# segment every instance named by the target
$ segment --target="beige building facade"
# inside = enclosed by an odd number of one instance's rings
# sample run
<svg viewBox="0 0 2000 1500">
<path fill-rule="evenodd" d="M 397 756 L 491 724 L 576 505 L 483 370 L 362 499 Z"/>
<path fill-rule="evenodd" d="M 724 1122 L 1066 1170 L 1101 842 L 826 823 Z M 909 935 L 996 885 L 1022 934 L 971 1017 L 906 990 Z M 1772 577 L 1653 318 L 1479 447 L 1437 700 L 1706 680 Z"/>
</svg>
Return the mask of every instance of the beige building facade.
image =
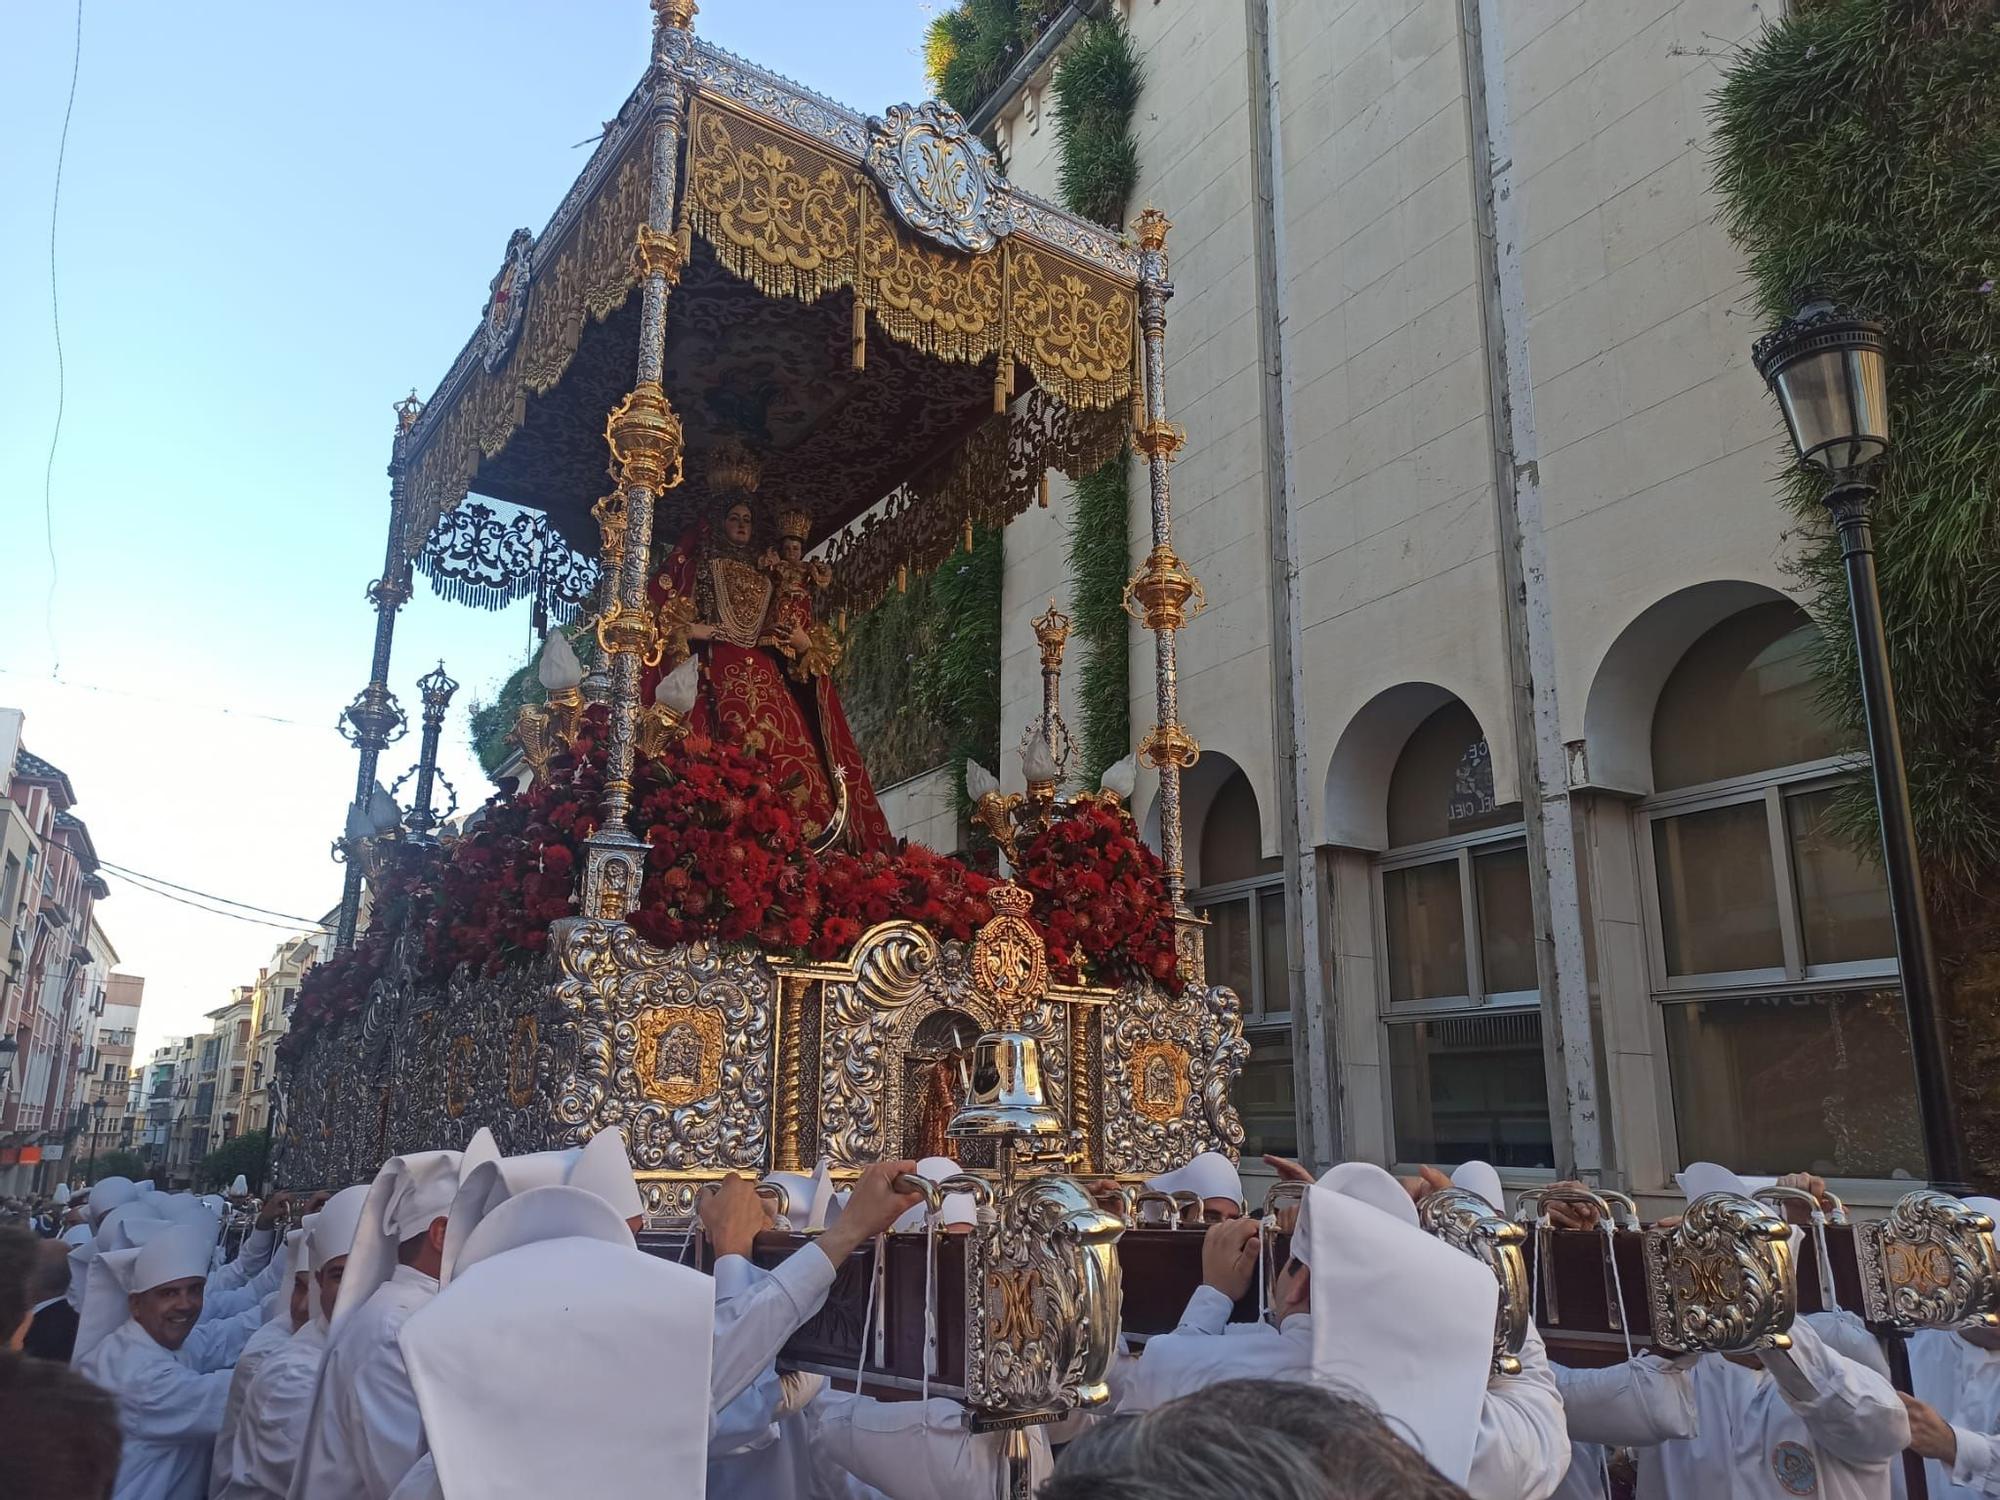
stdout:
<svg viewBox="0 0 2000 1500">
<path fill-rule="evenodd" d="M 1404 1164 L 1488 1156 L 1520 1183 L 1574 1168 L 1642 1194 L 1669 1192 L 1676 1168 L 1706 1157 L 1755 1173 L 1807 1168 L 1844 1180 L 1860 1202 L 1923 1170 L 1881 876 L 1827 829 L 1830 789 L 1857 769 L 1817 716 L 1787 518 L 1776 495 L 1782 431 L 1747 357 L 1759 323 L 1707 183 L 1707 104 L 1730 44 L 1754 34 L 1764 12 L 1743 0 L 1130 0 L 1117 6 L 1144 61 L 1135 201 L 1169 212 L 1168 409 L 1189 440 L 1173 471 L 1176 549 L 1203 582 L 1209 606 L 1179 639 L 1181 715 L 1204 749 L 1185 786 L 1188 885 L 1210 920 L 1210 972 L 1242 993 L 1253 1056 L 1240 1095 L 1254 1151 Z M 1006 532 L 1003 744 L 1040 709 L 1031 617 L 1068 594 L 1064 485 L 1047 511 L 1031 509 Z M 1013 181 L 1056 197 L 1056 137 L 1045 69 L 1001 108 L 995 129 Z M 1155 721 L 1152 643 L 1134 631 L 1130 707 L 1135 738 Z M 918 787 L 883 800 L 905 833 L 936 821 L 935 797 Z M 1129 536 L 1135 569 L 1151 540 L 1136 468 Z M 1134 805 L 1157 835 L 1150 777 Z"/>
</svg>

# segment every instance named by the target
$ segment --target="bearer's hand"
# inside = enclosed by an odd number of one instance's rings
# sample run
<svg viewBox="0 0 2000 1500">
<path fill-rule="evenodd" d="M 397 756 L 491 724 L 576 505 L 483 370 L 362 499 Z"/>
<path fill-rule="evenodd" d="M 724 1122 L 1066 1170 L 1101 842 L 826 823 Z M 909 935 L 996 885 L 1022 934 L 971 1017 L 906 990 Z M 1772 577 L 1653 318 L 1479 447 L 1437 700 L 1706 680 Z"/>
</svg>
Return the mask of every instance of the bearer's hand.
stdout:
<svg viewBox="0 0 2000 1500">
<path fill-rule="evenodd" d="M 1908 1413 L 1911 1435 L 1908 1448 L 1923 1457 L 1937 1460 L 1949 1468 L 1956 1463 L 1957 1443 L 1955 1431 L 1932 1407 L 1910 1395 L 1898 1393 Z"/>
<path fill-rule="evenodd" d="M 1596 1227 L 1600 1216 L 1595 1204 L 1577 1200 L 1564 1200 L 1546 1196 L 1542 1201 L 1542 1207 L 1551 1225 L 1557 1229 L 1588 1230 Z M 1554 1187 L 1589 1191 L 1588 1185 L 1578 1180 L 1566 1180 L 1555 1183 Z"/>
<path fill-rule="evenodd" d="M 1258 1220 L 1247 1216 L 1217 1223 L 1206 1229 L 1202 1250 L 1203 1283 L 1218 1290 L 1233 1303 L 1249 1289 L 1258 1266 L 1260 1245 Z"/>
<path fill-rule="evenodd" d="M 1786 1173 L 1779 1178 L 1777 1186 L 1808 1192 L 1824 1211 L 1833 1208 L 1833 1203 L 1828 1194 L 1826 1183 L 1821 1177 L 1805 1172 Z M 1793 1201 L 1783 1203 L 1787 1218 L 1803 1224 L 1810 1224 L 1810 1216 L 1803 1206 Z"/>
<path fill-rule="evenodd" d="M 1124 1216 L 1125 1206 L 1121 1185 L 1112 1179 L 1101 1178 L 1091 1181 L 1086 1188 L 1087 1193 L 1098 1206 L 1115 1215 Z"/>
<path fill-rule="evenodd" d="M 711 640 L 715 634 L 715 627 L 710 624 L 699 622 L 689 624 L 686 628 L 687 638 L 692 642 L 696 641 L 703 642 Z"/>
<path fill-rule="evenodd" d="M 698 1215 L 704 1231 L 718 1256 L 750 1254 L 756 1235 L 773 1223 L 771 1206 L 755 1192 L 755 1182 L 731 1172 L 720 1183 L 714 1192 L 704 1195 L 698 1206 Z"/>
<path fill-rule="evenodd" d="M 1297 1161 L 1274 1155 L 1266 1154 L 1261 1158 L 1264 1164 L 1270 1167 L 1281 1180 L 1311 1184 L 1317 1180 L 1311 1171 Z"/>
<path fill-rule="evenodd" d="M 837 1267 L 861 1244 L 886 1231 L 901 1214 L 923 1201 L 922 1194 L 898 1190 L 893 1184 L 896 1177 L 916 1170 L 915 1160 L 876 1161 L 861 1174 L 837 1223 L 820 1236 L 821 1247 Z"/>
<path fill-rule="evenodd" d="M 309 1215 L 319 1213 L 331 1199 L 333 1195 L 332 1190 L 322 1189 L 315 1193 L 308 1202 L 305 1213 Z"/>
<path fill-rule="evenodd" d="M 1398 1179 L 1415 1203 L 1419 1205 L 1435 1191 L 1452 1187 L 1450 1177 L 1435 1166 L 1424 1165 L 1419 1167 L 1417 1177 Z"/>
<path fill-rule="evenodd" d="M 269 1229 L 283 1217 L 289 1205 L 289 1195 L 281 1190 L 273 1194 L 262 1203 L 254 1225 L 259 1229 Z"/>
</svg>

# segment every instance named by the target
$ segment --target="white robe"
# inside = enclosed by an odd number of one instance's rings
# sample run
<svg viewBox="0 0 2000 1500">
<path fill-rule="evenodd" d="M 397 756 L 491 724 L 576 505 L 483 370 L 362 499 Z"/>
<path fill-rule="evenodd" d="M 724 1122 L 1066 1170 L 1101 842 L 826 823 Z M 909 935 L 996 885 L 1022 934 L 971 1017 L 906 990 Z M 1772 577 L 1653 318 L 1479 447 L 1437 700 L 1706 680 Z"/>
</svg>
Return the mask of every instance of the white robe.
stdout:
<svg viewBox="0 0 2000 1500">
<path fill-rule="evenodd" d="M 217 1437 L 211 1464 L 209 1490 L 211 1498 L 221 1494 L 233 1473 L 236 1435 L 246 1393 L 253 1378 L 265 1359 L 292 1337 L 289 1302 L 273 1317 L 268 1318 L 250 1337 L 237 1357 L 226 1403 L 222 1426 Z"/>
<path fill-rule="evenodd" d="M 1684 1356 L 1671 1360 L 1652 1354 L 1644 1354 L 1611 1367 L 1580 1369 L 1553 1364 L 1551 1370 L 1564 1397 L 1565 1416 L 1572 1445 L 1571 1467 L 1556 1495 L 1556 1500 L 1608 1500 L 1604 1467 L 1607 1448 L 1642 1447 L 1696 1435 L 1698 1418 L 1692 1368 L 1699 1356 Z M 1573 1400 L 1572 1387 L 1580 1394 Z"/>
<path fill-rule="evenodd" d="M 996 1493 L 1005 1468 L 1006 1433 L 972 1433 L 966 1408 L 946 1398 L 905 1402 L 886 1402 L 847 1393 L 827 1393 L 811 1406 L 814 1464 L 835 1466 L 864 1484 L 900 1500 L 981 1500 Z M 1028 1428 L 1032 1485 L 1037 1491 L 1052 1471 L 1052 1458 L 1045 1428 Z"/>
<path fill-rule="evenodd" d="M 1702 1500 L 1714 1496 L 1792 1500 L 1801 1495 L 1826 1500 L 1890 1500 L 1898 1456 L 1908 1440 L 1908 1418 L 1886 1376 L 1826 1342 L 1833 1337 L 1865 1358 L 1866 1332 L 1846 1314 L 1814 1314 L 1793 1323 L 1791 1355 L 1766 1354 L 1767 1368 L 1753 1371 L 1714 1355 L 1701 1357 L 1690 1369 L 1697 1407 L 1697 1433 L 1639 1448 L 1639 1500 Z M 1586 1430 L 1606 1430 L 1613 1424 L 1643 1424 L 1641 1391 L 1617 1369 L 1570 1372 L 1563 1379 L 1570 1417 Z"/>
<path fill-rule="evenodd" d="M 233 1317 L 252 1306 L 259 1306 L 285 1282 L 289 1259 L 285 1256 L 272 1257 L 245 1268 L 245 1256 L 241 1256 L 208 1275 L 205 1287 L 202 1321 Z M 253 1248 L 246 1243 L 245 1255 Z M 269 1231 L 262 1233 L 269 1239 Z"/>
<path fill-rule="evenodd" d="M 291 1500 L 386 1500 L 426 1450 L 421 1415 L 398 1338 L 402 1325 L 440 1290 L 437 1279 L 400 1264 L 363 1304 L 347 1315 L 329 1340 L 304 1444 L 289 1493 Z"/>
<path fill-rule="evenodd" d="M 1957 1441 L 1956 1462 L 1949 1467 L 1936 1460 L 1925 1460 L 1930 1500 L 1970 1500 L 1974 1497 L 2000 1496 L 2000 1353 L 1978 1348 L 1952 1332 L 1926 1329 L 1913 1335 L 1908 1346 L 1914 1396 L 1932 1406 L 1954 1430 Z"/>
<path fill-rule="evenodd" d="M 1121 1413 L 1143 1412 L 1222 1380 L 1241 1378 L 1311 1380 L 1312 1314 L 1301 1312 L 1288 1317 L 1280 1331 L 1263 1324 L 1229 1325 L 1230 1299 L 1206 1284 L 1195 1291 L 1174 1334 L 1150 1340 L 1142 1357 L 1125 1373 L 1118 1409 Z M 1570 1455 L 1562 1401 L 1539 1334 L 1531 1324 L 1520 1355 L 1521 1373 L 1489 1378 L 1466 1489 L 1472 1500 L 1549 1500 L 1566 1473 Z"/>
<path fill-rule="evenodd" d="M 136 1323 L 129 1319 L 87 1353 L 78 1366 L 78 1372 L 117 1398 L 124 1447 L 112 1500 L 204 1500 L 213 1445 L 222 1423 L 235 1358 L 259 1324 L 253 1315 L 197 1325 L 178 1352 L 164 1349 Z"/>
<path fill-rule="evenodd" d="M 284 1500 L 290 1487 L 307 1432 L 326 1349 L 326 1335 L 318 1323 L 309 1319 L 283 1346 L 266 1359 L 251 1384 L 244 1403 L 235 1449 L 235 1468 L 228 1485 L 219 1491 L 216 1500 Z"/>
</svg>

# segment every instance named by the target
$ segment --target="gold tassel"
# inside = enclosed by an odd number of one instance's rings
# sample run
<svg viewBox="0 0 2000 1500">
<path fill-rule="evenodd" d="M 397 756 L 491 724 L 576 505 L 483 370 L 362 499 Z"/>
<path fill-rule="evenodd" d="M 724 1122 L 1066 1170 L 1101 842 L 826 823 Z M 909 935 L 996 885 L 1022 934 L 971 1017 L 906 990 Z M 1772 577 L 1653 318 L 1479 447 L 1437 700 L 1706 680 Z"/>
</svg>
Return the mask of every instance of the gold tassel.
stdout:
<svg viewBox="0 0 2000 1500">
<path fill-rule="evenodd" d="M 974 545 L 973 523 L 969 514 L 963 521 L 963 544 L 965 552 L 969 555 L 972 553 Z"/>
<path fill-rule="evenodd" d="M 840 632 L 845 635 L 847 631 L 848 611 L 844 606 L 839 612 L 838 619 Z"/>
<path fill-rule="evenodd" d="M 1038 508 L 1047 509 L 1049 505 L 1049 485 L 1048 472 L 1045 468 L 1039 476 L 1037 502 Z"/>
<path fill-rule="evenodd" d="M 994 402 L 993 409 L 996 414 L 1002 414 L 1006 412 L 1011 394 L 1012 378 L 1012 360 L 1008 353 L 1003 349 L 998 358 L 994 386 Z"/>
<path fill-rule="evenodd" d="M 907 592 L 908 576 L 908 569 L 906 564 L 899 564 L 897 572 L 897 586 L 899 594 Z"/>
<path fill-rule="evenodd" d="M 859 371 L 866 369 L 866 335 L 867 311 L 860 290 L 857 286 L 854 297 L 852 320 L 852 369 Z"/>
</svg>

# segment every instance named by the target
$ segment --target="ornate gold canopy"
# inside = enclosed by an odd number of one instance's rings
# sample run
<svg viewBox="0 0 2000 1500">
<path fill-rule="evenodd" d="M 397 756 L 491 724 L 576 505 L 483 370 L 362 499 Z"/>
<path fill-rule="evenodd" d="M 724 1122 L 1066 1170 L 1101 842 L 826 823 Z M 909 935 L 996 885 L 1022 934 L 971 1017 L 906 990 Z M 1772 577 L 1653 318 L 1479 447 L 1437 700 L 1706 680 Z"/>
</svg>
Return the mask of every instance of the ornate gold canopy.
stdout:
<svg viewBox="0 0 2000 1500">
<path fill-rule="evenodd" d="M 647 268 L 668 265 L 679 281 L 668 308 L 662 387 L 684 424 L 688 482 L 662 501 L 654 537 L 669 540 L 710 502 L 703 455 L 728 439 L 747 439 L 763 464 L 763 498 L 807 511 L 835 569 L 833 608 L 867 608 L 904 569 L 941 562 L 970 523 L 1001 523 L 1033 500 L 1049 467 L 1081 475 L 1117 453 L 1129 430 L 1137 360 L 1139 254 L 1133 242 L 1017 192 L 944 105 L 900 106 L 870 121 L 697 41 L 685 77 L 656 73 L 633 94 L 543 234 L 515 234 L 474 336 L 404 439 L 403 557 L 415 557 L 470 491 L 537 511 L 580 554 L 599 550 L 590 508 L 606 489 L 602 418 L 628 388 L 641 330 L 634 292 Z M 687 118 L 672 234 L 647 227 L 653 166 L 646 144 L 657 89 L 686 88 Z"/>
</svg>

